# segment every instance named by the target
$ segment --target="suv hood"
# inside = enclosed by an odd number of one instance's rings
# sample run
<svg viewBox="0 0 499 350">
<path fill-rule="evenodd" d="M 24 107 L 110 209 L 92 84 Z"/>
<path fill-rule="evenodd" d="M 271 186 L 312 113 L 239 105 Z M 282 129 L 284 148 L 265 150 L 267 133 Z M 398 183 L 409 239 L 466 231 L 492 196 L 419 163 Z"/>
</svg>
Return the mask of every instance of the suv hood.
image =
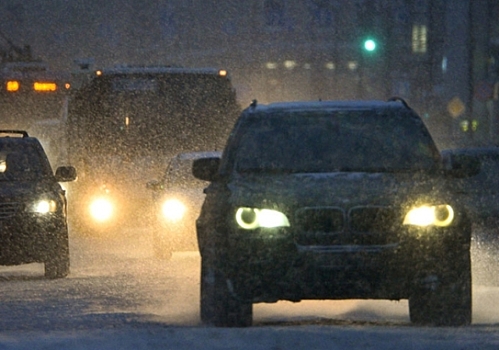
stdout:
<svg viewBox="0 0 499 350">
<path fill-rule="evenodd" d="M 449 201 L 444 182 L 442 178 L 418 173 L 377 173 L 340 172 L 336 173 L 296 174 L 255 176 L 251 175 L 238 176 L 228 183 L 228 187 L 231 192 L 231 200 L 234 205 L 256 206 L 265 203 L 306 206 L 310 205 L 319 206 L 325 205 L 330 206 L 379 205 L 388 205 L 398 201 L 403 202 L 411 199 L 415 200 L 423 196 L 439 200 Z"/>
<path fill-rule="evenodd" d="M 0 182 L 0 201 L 10 198 L 16 198 L 20 199 L 27 198 L 31 198 L 36 195 L 46 193 L 60 191 L 62 190 L 58 183 L 54 183 L 43 181 L 42 182 L 20 181 L 13 182 L 12 180 L 8 182 Z"/>
</svg>

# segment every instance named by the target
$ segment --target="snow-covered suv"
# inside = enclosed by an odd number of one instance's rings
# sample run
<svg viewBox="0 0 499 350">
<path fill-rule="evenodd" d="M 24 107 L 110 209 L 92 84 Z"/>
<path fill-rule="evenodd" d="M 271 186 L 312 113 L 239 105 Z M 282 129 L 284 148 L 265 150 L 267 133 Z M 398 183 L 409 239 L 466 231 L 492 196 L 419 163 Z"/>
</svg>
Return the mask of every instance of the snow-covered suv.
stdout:
<svg viewBox="0 0 499 350">
<path fill-rule="evenodd" d="M 37 262 L 45 264 L 45 277 L 50 278 L 61 278 L 66 276 L 69 272 L 70 259 L 69 255 L 68 234 L 65 192 L 58 182 L 74 181 L 76 177 L 76 170 L 70 166 L 58 167 L 54 176 L 45 152 L 37 138 L 29 137 L 26 131 L 8 130 L 0 130 L 0 265 L 14 265 Z"/>
<path fill-rule="evenodd" d="M 233 129 L 221 158 L 201 159 L 193 163 L 193 174 L 198 178 L 210 181 L 201 213 L 197 221 L 197 235 L 201 256 L 201 320 L 219 326 L 248 326 L 252 324 L 252 303 L 286 300 L 297 302 L 304 299 L 409 299 L 410 321 L 420 324 L 445 325 L 465 325 L 471 323 L 470 221 L 445 185 L 448 177 L 470 176 L 478 171 L 477 164 L 465 156 L 447 170 L 431 137 L 418 115 L 402 100 L 395 99 L 388 101 L 343 101 L 291 102 L 259 105 L 255 102 L 243 112 Z"/>
</svg>

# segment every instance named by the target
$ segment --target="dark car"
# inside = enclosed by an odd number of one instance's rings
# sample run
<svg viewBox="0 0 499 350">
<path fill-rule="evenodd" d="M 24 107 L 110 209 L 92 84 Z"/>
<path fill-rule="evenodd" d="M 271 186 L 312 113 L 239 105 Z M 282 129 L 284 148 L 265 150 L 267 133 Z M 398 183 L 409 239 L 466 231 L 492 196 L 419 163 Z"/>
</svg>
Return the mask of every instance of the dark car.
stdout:
<svg viewBox="0 0 499 350">
<path fill-rule="evenodd" d="M 198 178 L 211 181 L 197 223 L 197 235 L 201 258 L 201 320 L 219 326 L 249 326 L 252 322 L 252 304 L 282 300 L 297 302 L 306 299 L 409 299 L 410 321 L 419 324 L 442 325 L 465 325 L 471 323 L 471 274 L 470 257 L 471 223 L 447 186 L 448 177 L 473 175 L 477 170 L 477 164 L 464 157 L 447 170 L 435 144 L 419 116 L 401 99 L 387 101 L 342 101 L 293 102 L 259 105 L 255 102 L 242 112 L 229 138 L 221 158 L 207 158 L 194 161 L 193 173 Z"/>
<path fill-rule="evenodd" d="M 498 262 L 499 250 L 499 147 L 477 147 L 442 150 L 443 159 L 450 164 L 457 159 L 464 156 L 471 157 L 480 163 L 480 171 L 476 176 L 452 179 L 452 187 L 473 222 L 473 237 L 472 254 L 474 266 L 474 278 L 480 284 L 499 285 L 499 266 Z"/>
<path fill-rule="evenodd" d="M 477 175 L 470 177 L 453 179 L 452 186 L 469 213 L 474 223 L 484 228 L 498 231 L 499 223 L 499 147 L 481 147 L 477 148 L 468 148 L 452 149 L 442 150 L 443 159 L 450 164 L 457 158 L 464 156 L 471 157 L 477 160 L 480 164 L 480 171 Z"/>
<path fill-rule="evenodd" d="M 152 180 L 147 183 L 147 187 L 153 191 L 153 205 L 154 211 L 152 221 L 153 247 L 156 258 L 170 259 L 173 251 L 186 250 L 198 250 L 195 229 L 195 221 L 199 214 L 204 198 L 203 189 L 209 184 L 196 178 L 192 175 L 192 166 L 194 159 L 220 157 L 221 152 L 211 151 L 199 151 L 176 154 L 169 162 L 166 171 L 161 180 Z"/>
<path fill-rule="evenodd" d="M 60 278 L 68 275 L 70 264 L 65 192 L 58 182 L 73 181 L 76 177 L 76 170 L 72 167 L 59 167 L 54 175 L 46 155 L 40 143 L 36 138 L 30 137 L 25 131 L 7 130 L 0 130 L 0 261 L 0 265 L 17 265 L 27 263 L 45 263 L 45 277 L 50 278 Z"/>
</svg>

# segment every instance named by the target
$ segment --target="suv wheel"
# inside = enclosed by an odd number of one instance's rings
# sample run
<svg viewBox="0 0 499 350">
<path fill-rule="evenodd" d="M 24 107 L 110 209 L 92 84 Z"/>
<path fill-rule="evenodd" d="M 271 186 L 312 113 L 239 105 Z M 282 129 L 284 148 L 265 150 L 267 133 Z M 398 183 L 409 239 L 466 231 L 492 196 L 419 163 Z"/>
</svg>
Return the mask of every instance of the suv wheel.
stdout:
<svg viewBox="0 0 499 350">
<path fill-rule="evenodd" d="M 248 327 L 252 325 L 253 312 L 252 303 L 247 302 L 243 302 L 232 297 L 229 291 L 226 280 L 221 272 L 216 267 L 215 263 L 204 257 L 201 261 L 201 292 L 200 309 L 201 319 L 203 323 L 220 327 Z"/>
<path fill-rule="evenodd" d="M 49 253 L 49 257 L 45 262 L 45 277 L 51 279 L 62 278 L 66 277 L 69 273 L 70 269 L 70 260 L 69 251 L 68 236 L 67 231 L 62 238 L 58 238 L 58 242 L 55 249 Z"/>
<path fill-rule="evenodd" d="M 448 326 L 463 326 L 471 324 L 472 314 L 472 291 L 470 251 L 468 249 L 462 253 L 458 263 L 453 266 L 449 266 L 449 270 L 441 275 L 437 284 L 423 288 L 419 287 L 409 299 L 409 303 L 410 319 L 412 323 L 423 325 Z"/>
</svg>

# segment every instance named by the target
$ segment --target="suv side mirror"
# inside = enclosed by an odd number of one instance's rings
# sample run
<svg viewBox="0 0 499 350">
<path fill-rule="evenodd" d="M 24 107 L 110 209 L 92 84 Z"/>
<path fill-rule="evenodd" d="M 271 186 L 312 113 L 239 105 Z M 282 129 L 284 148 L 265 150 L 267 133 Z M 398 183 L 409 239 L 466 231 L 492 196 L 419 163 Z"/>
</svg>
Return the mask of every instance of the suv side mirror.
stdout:
<svg viewBox="0 0 499 350">
<path fill-rule="evenodd" d="M 57 182 L 66 182 L 75 181 L 77 178 L 77 174 L 76 169 L 72 166 L 61 166 L 56 169 L 55 177 Z"/>
<path fill-rule="evenodd" d="M 197 159 L 193 161 L 192 169 L 192 173 L 194 177 L 201 180 L 208 181 L 215 181 L 218 177 L 218 171 L 220 163 L 220 158 L 216 157 L 211 157 L 209 158 L 203 158 Z"/>
<path fill-rule="evenodd" d="M 479 159 L 470 155 L 462 154 L 445 154 L 444 157 L 446 173 L 451 176 L 457 178 L 462 178 L 471 177 L 476 175 L 480 173 L 481 168 L 481 164 Z"/>
</svg>

